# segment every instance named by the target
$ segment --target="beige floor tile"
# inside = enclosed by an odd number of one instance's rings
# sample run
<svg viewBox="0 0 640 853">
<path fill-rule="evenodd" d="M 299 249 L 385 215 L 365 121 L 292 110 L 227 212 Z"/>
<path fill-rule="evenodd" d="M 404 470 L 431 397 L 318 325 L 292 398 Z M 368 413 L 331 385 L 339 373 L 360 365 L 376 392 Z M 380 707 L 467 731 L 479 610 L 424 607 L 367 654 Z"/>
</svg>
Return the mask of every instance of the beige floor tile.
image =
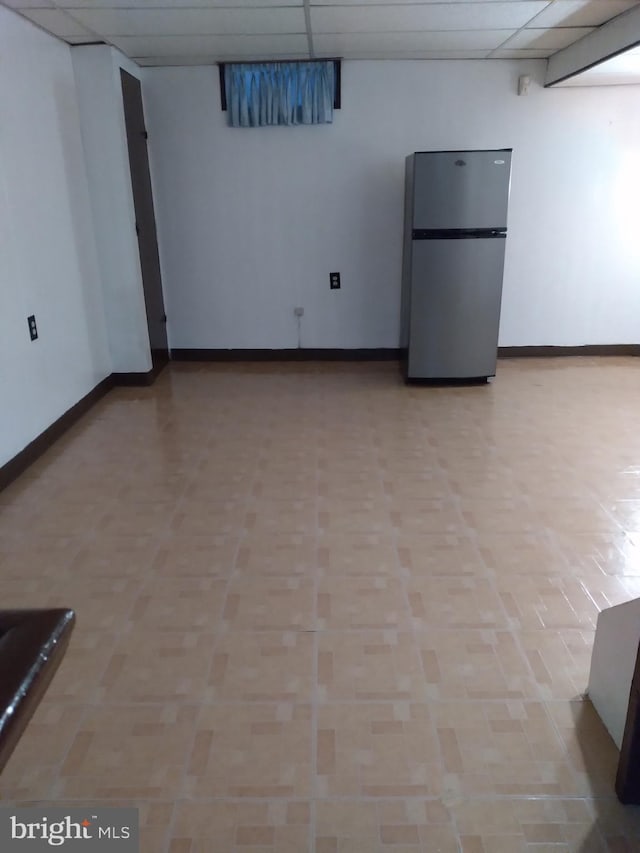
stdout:
<svg viewBox="0 0 640 853">
<path fill-rule="evenodd" d="M 82 704 L 93 704 L 101 700 L 100 681 L 110 661 L 121 634 L 91 629 L 89 625 L 76 624 L 67 650 L 58 670 L 47 691 L 47 698 L 62 702 Z"/>
<path fill-rule="evenodd" d="M 362 803 L 353 800 L 341 801 L 319 801 L 316 808 L 315 850 L 319 853 L 330 853 L 368 851 L 375 853 L 402 851 L 406 853 L 420 853 L 430 851 L 441 853 L 459 853 L 456 832 L 447 809 L 437 802 L 417 799 L 409 800 L 399 800 Z"/>
<path fill-rule="evenodd" d="M 416 500 L 407 499 L 393 501 L 390 505 L 390 512 L 392 523 L 401 535 L 424 534 L 433 533 L 464 534 L 467 530 L 466 524 L 459 510 L 457 502 L 453 500 L 438 500 L 432 499 Z"/>
<path fill-rule="evenodd" d="M 509 627 L 509 620 L 500 598 L 488 580 L 484 577 L 452 576 L 443 577 L 423 575 L 419 577 L 412 576 L 406 584 L 413 623 L 416 630 L 425 630 L 433 627 L 471 629 L 505 629 Z"/>
<path fill-rule="evenodd" d="M 315 585 L 312 580 L 302 577 L 249 577 L 245 575 L 234 578 L 229 585 L 222 617 L 222 625 L 228 631 L 262 631 L 266 630 L 289 631 L 303 631 L 314 630 L 316 624 L 314 594 Z"/>
<path fill-rule="evenodd" d="M 455 575 L 485 575 L 485 568 L 482 559 L 473 539 L 465 535 L 434 533 L 421 535 L 401 534 L 397 541 L 399 563 L 407 577 L 414 578 Z"/>
<path fill-rule="evenodd" d="M 633 534 L 628 534 L 621 530 L 610 532 L 602 532 L 596 531 L 584 533 L 572 531 L 561 531 L 555 530 L 555 538 L 570 567 L 580 571 L 593 569 L 594 565 L 605 574 L 620 575 L 640 575 L 640 554 L 636 549 L 638 545 Z"/>
<path fill-rule="evenodd" d="M 273 632 L 261 633 L 236 631 L 219 637 L 216 644 L 206 692 L 201 694 L 212 700 L 259 702 L 310 702 L 313 696 L 314 646 L 313 634 L 293 631 L 284 633 Z"/>
<path fill-rule="evenodd" d="M 432 629 L 416 632 L 415 639 L 422 659 L 428 699 L 441 700 L 459 699 L 465 701 L 497 699 L 495 700 L 540 699 L 540 690 L 514 635 L 506 631 L 450 629 Z"/>
<path fill-rule="evenodd" d="M 157 548 L 157 539 L 153 537 L 108 536 L 97 530 L 93 537 L 83 543 L 83 547 L 73 559 L 68 573 L 71 578 L 81 580 L 89 578 L 130 578 L 138 580 L 145 577 L 150 571 Z"/>
<path fill-rule="evenodd" d="M 131 614 L 131 622 L 136 626 L 152 630 L 199 631 L 214 630 L 219 623 L 224 604 L 228 583 L 223 579 L 206 577 L 171 576 L 154 578 L 147 583 L 136 599 Z"/>
<path fill-rule="evenodd" d="M 151 798 L 174 798 L 179 795 L 192 743 L 197 711 L 195 707 L 164 703 L 160 705 L 113 705 L 89 709 L 75 736 L 53 786 L 51 800 L 86 798 L 89 793 L 98 799 Z"/>
<path fill-rule="evenodd" d="M 327 576 L 398 576 L 398 560 L 394 537 L 389 533 L 360 533 L 350 533 L 324 534 L 318 538 L 317 560 L 319 569 Z"/>
<path fill-rule="evenodd" d="M 504 533 L 488 532 L 478 532 L 477 543 L 480 553 L 489 572 L 496 577 L 504 576 L 542 574 L 565 575 L 569 573 L 570 565 L 554 538 L 542 532 L 508 532 Z"/>
<path fill-rule="evenodd" d="M 316 537 L 306 532 L 298 533 L 290 532 L 265 533 L 257 531 L 252 531 L 241 539 L 235 563 L 236 571 L 239 576 L 273 576 L 292 577 L 311 574 L 315 571 L 317 563 Z"/>
<path fill-rule="evenodd" d="M 169 853 L 241 853 L 258 850 L 262 853 L 297 853 L 308 849 L 310 826 L 310 806 L 308 802 L 296 800 L 273 800 L 265 803 L 222 802 L 218 801 L 182 802 L 177 805 Z"/>
<path fill-rule="evenodd" d="M 228 578 L 233 572 L 240 541 L 240 536 L 226 534 L 212 535 L 186 535 L 174 534 L 161 539 L 152 566 L 153 576 L 174 577 L 194 576 Z"/>
<path fill-rule="evenodd" d="M 519 851 L 523 853 L 538 853 L 542 851 L 561 851 L 565 853 L 603 853 L 606 849 L 601 835 L 594 821 L 589 801 L 577 799 L 521 799 L 516 798 L 497 802 L 467 800 L 451 809 L 461 836 L 463 851 L 479 851 L 483 853 Z"/>
<path fill-rule="evenodd" d="M 319 628 L 329 630 L 384 628 L 407 630 L 410 626 L 409 614 L 403 587 L 399 580 L 387 576 L 375 577 L 350 577 L 328 576 L 319 581 L 317 600 L 317 623 Z"/>
<path fill-rule="evenodd" d="M 311 772 L 312 718 L 310 706 L 287 703 L 271 704 L 250 703 L 241 705 L 219 704 L 202 707 L 195 728 L 195 737 L 189 759 L 183 795 L 190 797 L 222 797 L 279 798 L 306 797 L 310 794 Z"/>
<path fill-rule="evenodd" d="M 424 701 L 426 697 L 423 673 L 417 647 L 412 635 L 391 630 L 378 631 L 330 632 L 320 634 L 318 641 L 318 698 L 322 701 L 347 700 L 356 701 Z"/>
<path fill-rule="evenodd" d="M 366 702 L 361 704 L 345 703 L 320 706 L 318 710 L 316 795 L 321 797 L 345 795 L 371 797 L 428 797 L 439 796 L 442 790 L 443 772 L 438 742 L 429 705 L 405 702 L 387 703 Z"/>
<path fill-rule="evenodd" d="M 391 519 L 385 502 L 380 500 L 345 499 L 339 500 L 324 499 L 319 503 L 318 524 L 321 531 L 330 534 L 355 534 L 359 533 L 378 534 L 387 534 L 391 532 Z"/>
<path fill-rule="evenodd" d="M 3 771 L 0 780 L 0 797 L 1 801 L 32 799 L 55 800 L 54 784 L 58 778 L 69 749 L 82 723 L 85 713 L 83 706 L 60 702 L 52 697 L 46 697 L 35 713 L 29 724 L 29 734 L 21 739 Z"/>
<path fill-rule="evenodd" d="M 429 706 L 441 745 L 448 795 L 470 797 L 505 795 L 518 796 L 586 796 L 588 792 L 577 775 L 557 731 L 550 713 L 542 703 L 513 701 L 501 702 L 449 702 L 435 703 Z"/>
<path fill-rule="evenodd" d="M 463 498 L 460 502 L 460 512 L 469 529 L 479 534 L 496 533 L 531 533 L 539 531 L 544 528 L 544 522 L 538 509 L 528 501 L 519 498 L 501 499 L 484 497 L 476 499 Z"/>
<path fill-rule="evenodd" d="M 576 699 L 586 692 L 588 684 L 594 636 L 594 631 L 568 630 L 548 630 L 524 630 L 519 633 L 520 642 L 539 689 L 541 698 L 546 699 Z"/>
<path fill-rule="evenodd" d="M 406 387 L 395 363 L 172 364 L 150 388 L 115 389 L 0 497 L 0 584 L 5 606 L 74 606 L 79 617 L 66 658 L 0 780 L 3 803 L 43 801 L 135 804 L 141 807 L 142 853 L 232 853 L 246 850 L 278 853 L 636 853 L 640 848 L 640 808 L 620 807 L 612 790 L 618 754 L 588 702 L 583 702 L 598 611 L 640 594 L 640 479 L 636 359 L 501 360 L 496 379 L 484 387 Z"/>
<path fill-rule="evenodd" d="M 201 536 L 225 534 L 230 536 L 238 535 L 244 530 L 246 523 L 246 503 L 241 500 L 234 500 L 203 501 L 197 498 L 183 500 L 178 507 L 176 512 L 164 527 L 164 531 L 172 531 L 182 536 Z"/>
<path fill-rule="evenodd" d="M 285 496 L 277 500 L 267 497 L 253 499 L 247 506 L 245 526 L 253 535 L 268 533 L 304 533 L 310 530 L 315 531 L 317 523 L 317 504 L 315 499 L 294 499 Z"/>
<path fill-rule="evenodd" d="M 595 629 L 599 609 L 579 579 L 545 575 L 517 576 L 510 578 L 503 574 L 496 579 L 495 585 L 509 619 L 510 626 L 515 629 L 532 630 L 544 628 L 553 629 Z"/>
<path fill-rule="evenodd" d="M 99 702 L 118 703 L 140 702 L 144 703 L 201 702 L 206 694 L 209 673 L 213 659 L 215 635 L 210 633 L 183 632 L 178 630 L 159 630 L 134 628 L 131 632 L 120 635 L 97 687 L 97 698 Z"/>
</svg>

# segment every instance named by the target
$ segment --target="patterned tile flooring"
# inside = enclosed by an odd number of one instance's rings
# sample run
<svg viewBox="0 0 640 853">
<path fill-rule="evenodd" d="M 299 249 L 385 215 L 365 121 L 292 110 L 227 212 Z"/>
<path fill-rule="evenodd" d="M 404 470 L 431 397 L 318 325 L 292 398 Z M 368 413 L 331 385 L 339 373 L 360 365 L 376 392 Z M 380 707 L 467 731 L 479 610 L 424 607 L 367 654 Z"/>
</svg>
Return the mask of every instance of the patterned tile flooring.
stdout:
<svg viewBox="0 0 640 853">
<path fill-rule="evenodd" d="M 596 617 L 601 608 L 640 595 L 640 361 L 609 358 L 501 361 L 496 380 L 484 387 L 406 387 L 395 364 L 171 365 L 152 388 L 114 390 L 0 497 L 0 579 L 3 607 L 72 605 L 79 619 L 67 657 L 0 781 L 0 795 L 5 802 L 138 805 L 141 816 L 143 853 L 570 853 L 637 853 L 640 849 L 640 809 L 620 807 L 612 791 L 618 753 L 585 697 Z"/>
</svg>

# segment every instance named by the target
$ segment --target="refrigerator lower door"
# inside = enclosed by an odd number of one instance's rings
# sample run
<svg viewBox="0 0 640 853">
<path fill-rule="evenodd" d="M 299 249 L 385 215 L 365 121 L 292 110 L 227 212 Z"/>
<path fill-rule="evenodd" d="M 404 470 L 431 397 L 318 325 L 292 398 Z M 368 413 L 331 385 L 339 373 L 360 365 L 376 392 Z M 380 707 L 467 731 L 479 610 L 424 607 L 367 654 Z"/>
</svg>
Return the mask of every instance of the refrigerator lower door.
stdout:
<svg viewBox="0 0 640 853">
<path fill-rule="evenodd" d="M 409 379 L 459 379 L 495 376 L 505 248 L 505 238 L 414 240 L 412 244 L 409 339 L 407 375 Z"/>
</svg>

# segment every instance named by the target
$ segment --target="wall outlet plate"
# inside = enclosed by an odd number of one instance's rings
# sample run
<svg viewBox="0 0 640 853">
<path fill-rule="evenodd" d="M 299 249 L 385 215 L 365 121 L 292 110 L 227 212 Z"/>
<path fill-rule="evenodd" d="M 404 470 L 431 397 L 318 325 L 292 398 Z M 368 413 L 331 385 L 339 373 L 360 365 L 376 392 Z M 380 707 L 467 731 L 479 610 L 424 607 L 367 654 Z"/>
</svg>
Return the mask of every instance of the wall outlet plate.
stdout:
<svg viewBox="0 0 640 853">
<path fill-rule="evenodd" d="M 35 315 L 30 315 L 27 319 L 29 328 L 30 338 L 31 341 L 35 341 L 38 337 L 37 325 L 36 322 Z"/>
<path fill-rule="evenodd" d="M 300 317 L 304 316 L 304 307 L 299 306 L 294 308 L 294 314 L 296 317 Z"/>
<path fill-rule="evenodd" d="M 340 276 L 340 272 L 330 272 L 330 289 L 340 289 L 341 287 Z"/>
</svg>

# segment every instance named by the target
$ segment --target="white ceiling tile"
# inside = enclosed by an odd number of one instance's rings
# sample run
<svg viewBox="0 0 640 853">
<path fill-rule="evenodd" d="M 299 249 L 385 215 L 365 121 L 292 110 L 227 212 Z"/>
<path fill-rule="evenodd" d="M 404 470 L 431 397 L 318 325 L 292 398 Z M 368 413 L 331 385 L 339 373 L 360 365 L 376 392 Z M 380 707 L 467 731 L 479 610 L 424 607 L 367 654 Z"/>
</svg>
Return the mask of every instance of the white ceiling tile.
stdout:
<svg viewBox="0 0 640 853">
<path fill-rule="evenodd" d="M 53 0 L 2 0 L 3 4 L 13 9 L 38 8 L 54 8 Z"/>
<path fill-rule="evenodd" d="M 213 58 L 211 54 L 199 55 L 196 54 L 188 56 L 177 56 L 135 57 L 135 61 L 141 66 L 152 67 L 177 66 L 192 66 L 213 65 L 220 61 L 232 61 L 235 59 L 242 59 L 242 57 L 226 56 L 217 56 Z M 304 60 L 309 58 L 309 53 L 302 54 L 287 54 L 286 59 L 300 59 Z M 272 60 L 277 60 L 282 58 L 282 54 L 274 54 L 276 55 L 262 57 L 265 61 Z"/>
<path fill-rule="evenodd" d="M 538 15 L 532 25 L 537 28 L 558 27 L 580 27 L 591 26 L 596 27 L 637 5 L 638 0 L 556 0 Z"/>
<path fill-rule="evenodd" d="M 553 52 L 552 49 L 499 49 L 491 54 L 491 59 L 535 59 L 546 58 Z"/>
<path fill-rule="evenodd" d="M 256 8 L 289 6 L 294 7 L 303 7 L 303 0 L 242 0 L 238 3 L 233 0 L 56 0 L 56 5 L 62 8 L 72 9 L 77 8 L 137 8 L 142 9 L 165 8 L 221 8 L 238 6 Z M 12 0 L 12 2 L 20 2 L 20 0 Z"/>
<path fill-rule="evenodd" d="M 323 34 L 314 36 L 314 49 L 327 55 L 342 56 L 346 58 L 356 53 L 369 52 L 384 52 L 388 54 L 396 52 L 411 52 L 454 50 L 490 50 L 499 46 L 509 35 L 508 31 L 501 30 L 495 31 L 465 31 L 398 33 L 369 33 Z"/>
<path fill-rule="evenodd" d="M 139 36 L 155 35 L 168 36 L 215 34 L 305 33 L 305 19 L 303 8 L 275 8 L 237 9 L 233 8 L 204 9 L 76 9 L 73 13 L 78 20 L 95 31 L 108 35 Z"/>
<path fill-rule="evenodd" d="M 496 2 L 496 0 L 310 0 L 310 6 L 345 6 L 362 5 L 366 6 L 383 5 L 391 6 L 396 5 L 431 5 L 454 4 L 478 4 L 492 2 Z M 503 0 L 503 2 L 523 2 L 523 0 Z M 545 0 L 546 4 L 552 2 L 552 0 Z"/>
<path fill-rule="evenodd" d="M 445 30 L 502 29 L 519 29 L 548 4 L 548 0 L 511 0 L 511 2 L 451 3 L 387 6 L 374 5 L 364 6 L 314 6 L 311 10 L 312 33 L 375 32 Z"/>
<path fill-rule="evenodd" d="M 49 32 L 59 37 L 64 38 L 68 36 L 73 36 L 88 35 L 87 30 L 80 25 L 64 12 L 56 9 L 22 9 L 20 13 Z"/>
<path fill-rule="evenodd" d="M 593 28 L 570 28 L 536 29 L 532 28 L 522 30 L 513 37 L 504 47 L 509 49 L 522 48 L 559 50 L 573 43 L 593 31 Z"/>
<path fill-rule="evenodd" d="M 268 55 L 290 55 L 307 52 L 307 40 L 305 35 L 284 34 L 280 35 L 246 36 L 185 36 L 168 38 L 156 37 L 114 37 L 111 42 L 127 55 L 133 57 L 144 57 L 210 55 L 214 58 L 235 55 L 248 58 L 261 59 Z"/>
<path fill-rule="evenodd" d="M 372 51 L 352 52 L 344 59 L 355 60 L 363 59 L 374 60 L 483 60 L 487 58 L 490 52 L 486 50 L 463 50 L 459 51 L 395 51 L 391 52 L 377 51 Z M 324 56 L 331 56 L 331 54 L 316 54 L 318 59 Z"/>
</svg>

